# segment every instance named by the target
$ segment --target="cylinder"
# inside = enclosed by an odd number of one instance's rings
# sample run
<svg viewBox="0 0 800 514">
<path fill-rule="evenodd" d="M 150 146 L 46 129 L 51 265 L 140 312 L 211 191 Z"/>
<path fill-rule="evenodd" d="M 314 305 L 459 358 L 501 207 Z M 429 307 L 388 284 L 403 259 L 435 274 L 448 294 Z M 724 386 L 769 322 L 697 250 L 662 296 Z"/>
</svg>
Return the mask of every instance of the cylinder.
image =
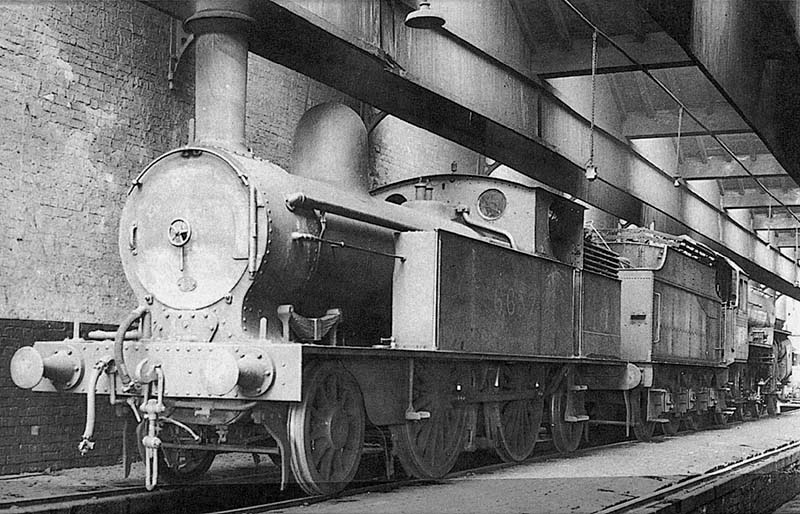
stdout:
<svg viewBox="0 0 800 514">
<path fill-rule="evenodd" d="M 195 94 L 195 143 L 218 147 L 239 153 L 246 153 L 245 130 L 245 119 L 248 49 L 247 35 L 251 21 L 245 13 L 227 4 L 219 8 L 214 1 L 198 2 L 198 11 L 186 21 L 186 26 L 195 36 L 196 73 Z"/>
</svg>

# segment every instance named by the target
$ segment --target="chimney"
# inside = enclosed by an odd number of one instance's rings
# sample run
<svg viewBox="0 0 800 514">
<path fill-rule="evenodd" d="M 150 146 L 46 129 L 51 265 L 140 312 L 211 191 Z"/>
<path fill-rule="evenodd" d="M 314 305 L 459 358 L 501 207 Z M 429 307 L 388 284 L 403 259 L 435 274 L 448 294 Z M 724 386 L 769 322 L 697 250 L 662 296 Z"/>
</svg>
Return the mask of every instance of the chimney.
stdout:
<svg viewBox="0 0 800 514">
<path fill-rule="evenodd" d="M 197 0 L 195 13 L 185 21 L 185 26 L 195 37 L 196 72 L 195 95 L 195 142 L 240 153 L 248 153 L 245 138 L 245 119 L 248 49 L 248 34 L 253 21 L 249 14 L 249 0 Z"/>
</svg>

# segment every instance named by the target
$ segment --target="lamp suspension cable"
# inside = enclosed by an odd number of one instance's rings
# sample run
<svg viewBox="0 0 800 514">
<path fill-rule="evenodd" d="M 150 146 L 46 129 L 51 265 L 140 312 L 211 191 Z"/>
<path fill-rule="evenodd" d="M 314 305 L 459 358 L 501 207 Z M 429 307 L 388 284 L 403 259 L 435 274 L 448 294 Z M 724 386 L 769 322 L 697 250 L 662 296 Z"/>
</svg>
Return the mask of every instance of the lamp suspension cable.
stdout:
<svg viewBox="0 0 800 514">
<path fill-rule="evenodd" d="M 596 79 L 597 57 L 597 41 L 598 31 L 594 29 L 592 37 L 591 77 L 591 107 L 590 122 L 589 145 L 589 158 L 585 170 L 586 179 L 591 181 L 597 178 L 597 168 L 594 164 L 594 138 L 595 126 L 596 104 Z"/>
<path fill-rule="evenodd" d="M 607 34 L 598 27 L 590 20 L 569 0 L 560 0 L 586 24 L 593 29 L 593 42 L 598 34 L 602 37 L 624 57 L 637 67 L 676 103 L 703 131 L 715 140 L 720 146 L 759 187 L 768 196 L 787 211 L 791 217 L 800 224 L 800 218 L 782 201 L 773 193 L 751 172 L 731 149 L 714 131 L 709 128 L 693 113 L 686 106 L 676 95 L 643 64 L 636 60 Z M 593 64 L 592 76 L 597 72 Z"/>
<path fill-rule="evenodd" d="M 793 261 L 794 265 L 795 279 L 795 287 L 800 287 L 800 278 L 798 275 L 798 247 L 800 235 L 799 233 L 800 229 L 796 227 L 794 237 L 795 235 L 794 248 Z"/>
<path fill-rule="evenodd" d="M 676 145 L 676 162 L 675 167 L 676 173 L 673 184 L 675 187 L 679 187 L 681 179 L 680 168 L 680 150 L 681 140 L 682 122 L 684 107 L 681 105 L 678 112 L 677 136 Z"/>
<path fill-rule="evenodd" d="M 771 232 L 771 228 L 769 224 L 767 226 L 767 242 L 768 246 L 770 244 Z M 771 223 L 772 219 L 772 205 L 768 205 L 768 219 Z"/>
</svg>

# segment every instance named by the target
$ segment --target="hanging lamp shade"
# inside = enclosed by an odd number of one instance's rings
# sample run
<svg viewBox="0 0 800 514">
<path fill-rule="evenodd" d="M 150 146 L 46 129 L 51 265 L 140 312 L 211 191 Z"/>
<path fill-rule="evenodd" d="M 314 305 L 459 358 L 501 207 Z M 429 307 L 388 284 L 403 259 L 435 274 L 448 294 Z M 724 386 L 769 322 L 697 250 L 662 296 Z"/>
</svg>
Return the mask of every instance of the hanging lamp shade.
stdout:
<svg viewBox="0 0 800 514">
<path fill-rule="evenodd" d="M 427 29 L 432 29 L 442 27 L 445 23 L 445 19 L 435 10 L 431 8 L 429 1 L 420 1 L 418 9 L 408 14 L 405 20 L 405 25 L 410 28 Z"/>
</svg>

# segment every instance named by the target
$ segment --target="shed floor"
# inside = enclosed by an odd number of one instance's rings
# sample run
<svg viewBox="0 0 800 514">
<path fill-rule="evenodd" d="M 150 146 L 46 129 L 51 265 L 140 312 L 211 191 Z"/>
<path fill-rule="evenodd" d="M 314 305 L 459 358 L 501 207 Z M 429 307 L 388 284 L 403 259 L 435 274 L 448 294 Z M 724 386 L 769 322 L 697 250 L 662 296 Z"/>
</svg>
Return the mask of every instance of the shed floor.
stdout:
<svg viewBox="0 0 800 514">
<path fill-rule="evenodd" d="M 800 409 L 774 418 L 729 425 L 723 428 L 660 438 L 650 443 L 629 442 L 585 450 L 568 457 L 551 457 L 481 475 L 472 474 L 429 484 L 405 487 L 393 491 L 367 493 L 327 502 L 280 510 L 286 513 L 394 513 L 533 512 L 538 513 L 593 512 L 674 483 L 686 477 L 746 458 L 800 439 Z M 120 487 L 142 486 L 144 471 L 141 463 L 135 463 L 130 479 L 122 479 L 122 466 L 62 470 L 51 473 L 0 477 L 0 501 Z M 253 475 L 253 459 L 246 455 L 219 455 L 208 478 Z M 276 483 L 279 479 L 276 468 L 268 463 L 261 465 L 257 481 Z M 778 512 L 800 514 L 800 498 Z"/>
<path fill-rule="evenodd" d="M 663 438 L 650 443 L 628 442 L 601 448 L 590 449 L 569 457 L 555 457 L 490 473 L 450 479 L 437 484 L 408 487 L 384 493 L 372 493 L 349 497 L 336 501 L 281 510 L 285 513 L 441 513 L 485 512 L 502 513 L 549 513 L 594 512 L 674 483 L 686 477 L 746 458 L 800 439 L 800 410 L 757 421 L 732 424 L 727 427 Z"/>
</svg>

